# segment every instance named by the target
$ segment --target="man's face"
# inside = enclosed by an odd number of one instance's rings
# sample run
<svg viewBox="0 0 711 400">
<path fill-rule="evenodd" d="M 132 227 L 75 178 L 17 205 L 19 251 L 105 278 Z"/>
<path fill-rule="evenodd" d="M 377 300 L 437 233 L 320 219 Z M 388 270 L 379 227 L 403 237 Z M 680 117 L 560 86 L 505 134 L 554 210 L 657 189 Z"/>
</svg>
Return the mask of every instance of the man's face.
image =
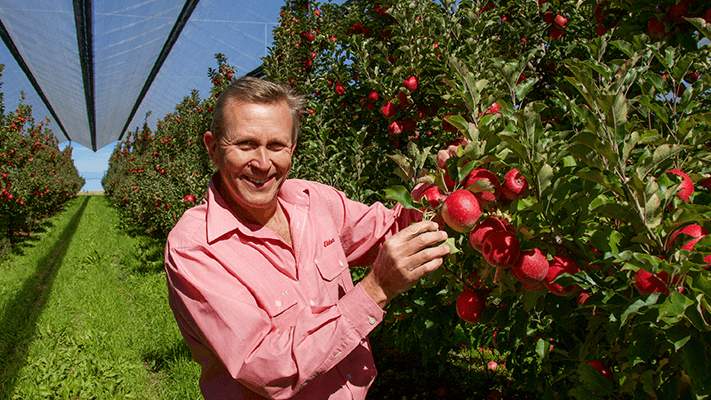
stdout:
<svg viewBox="0 0 711 400">
<path fill-rule="evenodd" d="M 224 133 L 221 138 L 217 138 L 209 131 L 204 134 L 204 142 L 211 159 L 219 170 L 222 194 L 231 205 L 237 207 L 240 212 L 250 219 L 272 213 L 277 207 L 277 195 L 289 172 L 295 145 L 292 138 L 292 117 L 287 103 L 284 101 L 271 104 L 257 104 L 238 102 L 227 103 L 225 110 Z"/>
</svg>

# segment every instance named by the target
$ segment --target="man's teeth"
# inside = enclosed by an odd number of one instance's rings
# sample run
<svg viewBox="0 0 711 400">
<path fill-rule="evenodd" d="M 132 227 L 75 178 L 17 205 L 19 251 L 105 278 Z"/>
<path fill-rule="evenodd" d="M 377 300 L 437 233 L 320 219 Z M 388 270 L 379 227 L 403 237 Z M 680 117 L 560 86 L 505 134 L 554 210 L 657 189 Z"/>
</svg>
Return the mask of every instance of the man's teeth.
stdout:
<svg viewBox="0 0 711 400">
<path fill-rule="evenodd" d="M 259 179 L 249 178 L 251 179 L 249 180 L 258 185 L 261 185 L 265 183 L 268 179 L 269 178 L 260 180 Z"/>
</svg>

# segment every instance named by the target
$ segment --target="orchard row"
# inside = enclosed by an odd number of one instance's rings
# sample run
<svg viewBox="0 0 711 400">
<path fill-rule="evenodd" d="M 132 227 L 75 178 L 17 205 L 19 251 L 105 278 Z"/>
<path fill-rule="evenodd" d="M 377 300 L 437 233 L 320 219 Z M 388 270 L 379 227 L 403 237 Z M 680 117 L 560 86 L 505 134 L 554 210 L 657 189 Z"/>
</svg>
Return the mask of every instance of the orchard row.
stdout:
<svg viewBox="0 0 711 400">
<path fill-rule="evenodd" d="M 8 250 L 11 244 L 30 234 L 44 219 L 60 210 L 68 200 L 74 198 L 85 182 L 78 174 L 71 157 L 72 147 L 60 150 L 55 136 L 46 126 L 46 122 L 35 122 L 31 108 L 22 103 L 14 112 L 0 114 L 0 255 Z M 0 110 L 5 110 L 1 103 Z"/>
</svg>

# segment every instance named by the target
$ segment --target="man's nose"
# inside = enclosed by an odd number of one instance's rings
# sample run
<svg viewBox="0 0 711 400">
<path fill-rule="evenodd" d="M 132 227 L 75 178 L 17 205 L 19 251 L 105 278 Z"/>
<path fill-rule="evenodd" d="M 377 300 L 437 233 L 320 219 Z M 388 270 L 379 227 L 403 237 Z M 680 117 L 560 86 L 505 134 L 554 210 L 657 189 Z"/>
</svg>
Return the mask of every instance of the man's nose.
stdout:
<svg viewBox="0 0 711 400">
<path fill-rule="evenodd" d="M 269 155 L 269 150 L 264 147 L 260 147 L 255 150 L 254 157 L 252 163 L 254 167 L 264 170 L 270 168 L 271 162 Z"/>
</svg>

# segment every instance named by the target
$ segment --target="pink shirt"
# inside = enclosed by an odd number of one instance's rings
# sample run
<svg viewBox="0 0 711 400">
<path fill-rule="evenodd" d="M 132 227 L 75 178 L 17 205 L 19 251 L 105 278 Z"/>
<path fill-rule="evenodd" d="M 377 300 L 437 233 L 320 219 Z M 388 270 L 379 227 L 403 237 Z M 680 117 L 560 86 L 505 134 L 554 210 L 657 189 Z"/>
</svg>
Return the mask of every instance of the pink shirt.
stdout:
<svg viewBox="0 0 711 400">
<path fill-rule="evenodd" d="M 168 236 L 165 258 L 170 304 L 180 329 L 195 359 L 202 367 L 200 385 L 205 399 L 259 399 L 264 397 L 282 399 L 363 399 L 376 374 L 376 370 L 367 336 L 382 320 L 384 312 L 351 278 L 348 264 L 363 265 L 372 261 L 381 240 L 409 224 L 411 214 L 401 212 L 400 205 L 391 211 L 378 202 L 370 206 L 347 199 L 344 194 L 328 186 L 309 181 L 290 179 L 283 184 L 278 200 L 288 215 L 293 247 L 289 246 L 268 228 L 241 223 L 231 212 L 211 181 L 206 202 L 187 210 Z"/>
</svg>

